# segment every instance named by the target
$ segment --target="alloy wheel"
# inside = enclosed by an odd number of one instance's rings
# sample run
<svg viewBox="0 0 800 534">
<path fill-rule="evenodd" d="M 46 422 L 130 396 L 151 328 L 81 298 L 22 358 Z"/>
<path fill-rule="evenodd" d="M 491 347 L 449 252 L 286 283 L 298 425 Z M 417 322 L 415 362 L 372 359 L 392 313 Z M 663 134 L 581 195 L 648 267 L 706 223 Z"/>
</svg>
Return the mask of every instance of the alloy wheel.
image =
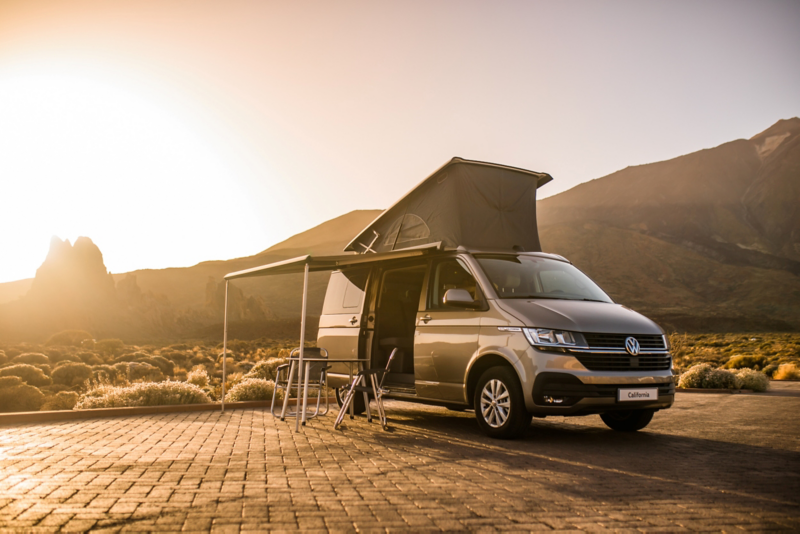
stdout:
<svg viewBox="0 0 800 534">
<path fill-rule="evenodd" d="M 504 425 L 508 419 L 510 411 L 511 402 L 509 392 L 505 385 L 499 379 L 491 379 L 486 384 L 483 389 L 481 394 L 480 407 L 483 418 L 488 425 L 493 428 L 498 428 Z"/>
</svg>

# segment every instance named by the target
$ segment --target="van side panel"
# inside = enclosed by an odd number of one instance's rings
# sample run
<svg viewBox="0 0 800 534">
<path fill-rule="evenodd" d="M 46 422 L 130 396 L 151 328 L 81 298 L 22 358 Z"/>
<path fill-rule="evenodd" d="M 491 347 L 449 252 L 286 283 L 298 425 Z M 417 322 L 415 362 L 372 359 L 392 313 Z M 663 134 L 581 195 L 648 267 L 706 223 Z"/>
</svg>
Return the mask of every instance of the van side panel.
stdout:
<svg viewBox="0 0 800 534">
<path fill-rule="evenodd" d="M 321 316 L 317 340 L 317 346 L 327 349 L 330 359 L 358 359 L 363 346 L 364 330 L 363 326 L 364 318 L 362 313 L 365 293 L 364 289 L 358 285 L 362 278 L 366 281 L 366 273 L 359 273 L 363 276 L 349 277 L 338 271 L 331 274 Z M 328 373 L 349 375 L 349 367 L 345 364 L 332 364 L 332 368 Z"/>
</svg>

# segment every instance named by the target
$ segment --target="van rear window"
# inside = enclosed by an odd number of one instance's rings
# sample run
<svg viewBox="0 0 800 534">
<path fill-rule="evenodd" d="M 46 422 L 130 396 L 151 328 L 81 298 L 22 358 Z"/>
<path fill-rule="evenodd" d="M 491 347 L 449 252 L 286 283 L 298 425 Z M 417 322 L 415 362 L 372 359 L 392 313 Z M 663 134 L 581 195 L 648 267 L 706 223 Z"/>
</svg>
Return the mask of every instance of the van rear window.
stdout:
<svg viewBox="0 0 800 534">
<path fill-rule="evenodd" d="M 369 270 L 366 269 L 345 272 L 338 271 L 332 273 L 329 281 L 324 303 L 322 313 L 326 315 L 345 314 L 352 314 L 360 310 L 364 297 L 364 291 Z"/>
</svg>

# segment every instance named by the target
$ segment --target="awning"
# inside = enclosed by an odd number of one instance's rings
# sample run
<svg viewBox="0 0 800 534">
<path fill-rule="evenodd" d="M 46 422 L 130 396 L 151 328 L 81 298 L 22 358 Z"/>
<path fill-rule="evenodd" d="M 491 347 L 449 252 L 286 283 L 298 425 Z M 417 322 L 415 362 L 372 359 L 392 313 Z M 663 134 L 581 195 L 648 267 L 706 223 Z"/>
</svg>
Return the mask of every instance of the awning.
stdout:
<svg viewBox="0 0 800 534">
<path fill-rule="evenodd" d="M 367 264 L 389 260 L 417 257 L 441 248 L 441 242 L 427 244 L 422 246 L 395 251 L 376 253 L 339 255 L 331 256 L 317 256 L 307 255 L 265 265 L 227 274 L 223 279 L 230 280 L 251 277 L 298 273 L 304 272 L 307 264 L 310 272 L 339 270 L 344 267 Z"/>
</svg>

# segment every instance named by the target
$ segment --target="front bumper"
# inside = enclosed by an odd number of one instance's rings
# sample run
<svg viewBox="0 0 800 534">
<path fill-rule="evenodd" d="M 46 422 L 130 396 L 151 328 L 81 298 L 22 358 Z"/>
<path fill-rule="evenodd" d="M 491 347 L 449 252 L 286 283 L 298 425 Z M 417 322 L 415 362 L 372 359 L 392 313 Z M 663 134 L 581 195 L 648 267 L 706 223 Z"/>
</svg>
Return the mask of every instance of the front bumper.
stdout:
<svg viewBox="0 0 800 534">
<path fill-rule="evenodd" d="M 630 380 L 620 380 L 620 377 L 602 377 L 594 376 L 594 383 L 584 383 L 575 375 L 563 372 L 542 372 L 537 375 L 532 391 L 533 407 L 532 414 L 537 415 L 587 415 L 619 410 L 644 409 L 667 409 L 674 403 L 675 386 L 670 377 L 658 377 L 666 381 L 653 381 L 645 386 L 641 384 L 632 384 Z M 658 391 L 658 400 L 618 402 L 617 398 L 618 389 L 636 387 L 656 387 Z"/>
</svg>

